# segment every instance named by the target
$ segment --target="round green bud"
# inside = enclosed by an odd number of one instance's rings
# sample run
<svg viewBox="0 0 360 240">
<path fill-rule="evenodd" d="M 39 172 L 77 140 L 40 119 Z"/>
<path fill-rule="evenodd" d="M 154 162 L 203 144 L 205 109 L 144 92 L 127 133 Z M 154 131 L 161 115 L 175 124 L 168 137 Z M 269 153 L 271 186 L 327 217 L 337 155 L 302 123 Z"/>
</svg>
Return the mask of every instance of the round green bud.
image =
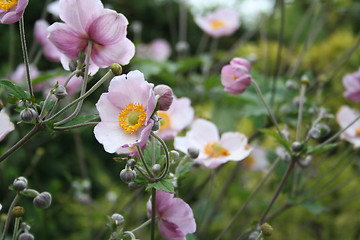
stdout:
<svg viewBox="0 0 360 240">
<path fill-rule="evenodd" d="M 267 223 L 263 223 L 261 226 L 261 229 L 265 237 L 266 236 L 271 236 L 273 231 L 273 229 L 271 225 Z"/>
<path fill-rule="evenodd" d="M 19 206 L 15 206 L 12 210 L 11 212 L 13 216 L 17 217 L 15 218 L 22 217 L 25 215 L 25 209 L 23 207 Z"/>
</svg>

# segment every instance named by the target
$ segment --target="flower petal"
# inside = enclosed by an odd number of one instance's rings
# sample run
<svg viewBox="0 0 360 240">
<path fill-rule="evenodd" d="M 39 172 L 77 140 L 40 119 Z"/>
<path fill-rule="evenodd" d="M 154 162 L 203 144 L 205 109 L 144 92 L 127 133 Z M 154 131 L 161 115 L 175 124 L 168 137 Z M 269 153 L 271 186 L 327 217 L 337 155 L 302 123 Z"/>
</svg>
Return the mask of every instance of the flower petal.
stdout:
<svg viewBox="0 0 360 240">
<path fill-rule="evenodd" d="M 124 133 L 117 122 L 100 122 L 95 126 L 94 131 L 95 137 L 99 143 L 103 144 L 105 151 L 109 153 L 115 153 L 121 146 L 130 141 L 133 139 L 129 139 L 129 135 Z"/>
</svg>

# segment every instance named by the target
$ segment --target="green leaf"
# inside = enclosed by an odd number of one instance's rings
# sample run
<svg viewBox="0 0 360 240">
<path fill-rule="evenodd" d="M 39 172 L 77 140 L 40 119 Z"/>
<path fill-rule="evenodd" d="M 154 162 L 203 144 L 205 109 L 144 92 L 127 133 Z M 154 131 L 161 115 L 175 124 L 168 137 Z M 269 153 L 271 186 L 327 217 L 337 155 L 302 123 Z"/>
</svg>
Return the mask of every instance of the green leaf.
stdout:
<svg viewBox="0 0 360 240">
<path fill-rule="evenodd" d="M 154 189 L 164 191 L 166 192 L 173 193 L 175 192 L 173 184 L 171 179 L 163 179 L 158 182 L 150 184 L 146 187 L 146 190 L 148 190 L 152 188 L 156 188 Z"/>
<path fill-rule="evenodd" d="M 154 158 L 155 165 L 156 164 L 160 164 L 164 163 L 165 156 L 166 155 L 162 154 L 160 143 L 159 145 L 156 139 L 155 141 L 149 143 L 148 145 L 144 151 L 144 157 L 146 162 L 148 166 L 152 166 L 153 164 L 153 163 L 152 159 Z M 137 161 L 140 163 L 141 167 L 142 165 L 141 161 Z"/>
<path fill-rule="evenodd" d="M 289 151 L 291 151 L 290 144 L 290 143 L 281 137 L 278 133 L 268 129 L 260 129 L 259 131 L 263 133 L 267 134 L 273 137 L 283 146 Z"/>
<path fill-rule="evenodd" d="M 323 205 L 317 202 L 305 202 L 300 205 L 303 207 L 313 214 L 317 215 L 321 213 L 325 208 Z"/>
<path fill-rule="evenodd" d="M 93 121 L 93 120 L 98 119 L 98 116 L 96 115 L 81 115 L 76 117 L 70 121 L 62 125 L 61 126 L 61 127 L 72 126 L 81 124 Z"/>
<path fill-rule="evenodd" d="M 30 98 L 29 94 L 25 91 L 19 86 L 10 81 L 4 80 L 0 80 L 0 86 L 4 87 L 8 90 L 9 94 L 14 96 L 19 99 L 28 99 Z"/>
<path fill-rule="evenodd" d="M 189 172 L 190 168 L 196 163 L 194 162 L 188 162 L 184 164 L 177 167 L 176 170 L 176 175 L 179 176 L 183 175 L 188 172 Z"/>
<path fill-rule="evenodd" d="M 331 143 L 329 144 L 325 144 L 325 145 L 321 147 L 315 146 L 309 146 L 308 149 L 307 154 L 315 154 L 322 153 L 335 147 L 339 145 L 339 143 Z"/>
</svg>

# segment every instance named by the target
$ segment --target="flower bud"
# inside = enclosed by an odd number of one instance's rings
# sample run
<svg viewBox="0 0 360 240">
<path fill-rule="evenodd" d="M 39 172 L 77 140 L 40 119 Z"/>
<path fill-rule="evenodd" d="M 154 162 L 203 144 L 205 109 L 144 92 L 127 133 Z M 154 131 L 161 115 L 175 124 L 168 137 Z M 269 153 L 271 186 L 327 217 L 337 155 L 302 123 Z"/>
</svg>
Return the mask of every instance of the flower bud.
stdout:
<svg viewBox="0 0 360 240">
<path fill-rule="evenodd" d="M 321 134 L 321 137 L 323 137 L 327 136 L 330 132 L 331 130 L 329 126 L 325 124 L 317 124 L 316 127 L 320 130 Z"/>
<path fill-rule="evenodd" d="M 161 169 L 161 168 L 160 164 L 154 164 L 152 168 L 153 173 L 157 174 L 160 173 Z"/>
<path fill-rule="evenodd" d="M 296 90 L 298 88 L 298 84 L 293 80 L 290 79 L 286 81 L 285 85 L 287 89 L 292 90 Z"/>
<path fill-rule="evenodd" d="M 166 111 L 168 110 L 172 103 L 173 99 L 173 92 L 171 88 L 169 86 L 165 85 L 159 85 L 154 88 L 154 90 L 155 96 L 159 96 L 158 103 L 159 101 L 159 110 Z"/>
<path fill-rule="evenodd" d="M 25 222 L 21 222 L 20 227 L 23 231 L 29 231 L 31 229 L 30 225 L 29 225 Z"/>
<path fill-rule="evenodd" d="M 196 159 L 198 157 L 200 152 L 198 148 L 193 147 L 189 147 L 187 151 L 190 158 L 192 159 Z"/>
<path fill-rule="evenodd" d="M 114 222 L 116 226 L 119 226 L 123 224 L 124 222 L 124 217 L 121 215 L 116 213 L 112 215 L 111 218 Z"/>
<path fill-rule="evenodd" d="M 152 127 L 152 131 L 158 131 L 160 128 L 160 121 L 155 121 L 153 126 Z"/>
<path fill-rule="evenodd" d="M 177 161 L 179 158 L 179 152 L 174 150 L 172 150 L 171 152 L 170 150 L 170 155 L 173 161 Z"/>
<path fill-rule="evenodd" d="M 18 240 L 34 240 L 34 236 L 31 234 L 26 232 L 21 234 L 20 233 Z"/>
<path fill-rule="evenodd" d="M 307 75 L 303 75 L 301 78 L 301 84 L 306 84 L 307 86 L 310 82 L 309 79 Z"/>
<path fill-rule="evenodd" d="M 134 182 L 129 182 L 128 185 L 129 188 L 132 189 L 137 189 L 138 187 L 136 183 Z"/>
<path fill-rule="evenodd" d="M 33 199 L 33 203 L 35 207 L 39 208 L 44 209 L 48 208 L 51 204 L 52 200 L 52 197 L 50 193 L 46 192 L 43 192 L 41 193 Z"/>
<path fill-rule="evenodd" d="M 16 178 L 13 183 L 13 187 L 16 189 L 14 190 L 21 191 L 27 188 L 28 184 L 28 182 L 26 178 L 21 176 L 21 177 Z"/>
<path fill-rule="evenodd" d="M 312 161 L 313 157 L 312 159 L 312 156 L 306 156 L 305 158 L 300 160 L 299 163 L 302 167 L 306 167 L 310 165 Z"/>
<path fill-rule="evenodd" d="M 142 30 L 142 26 L 143 27 L 141 22 L 139 21 L 133 21 L 131 26 L 130 26 L 132 30 L 135 34 L 140 34 Z"/>
<path fill-rule="evenodd" d="M 300 143 L 300 142 L 296 141 L 292 143 L 291 148 L 293 151 L 297 152 L 301 150 L 303 145 Z"/>
<path fill-rule="evenodd" d="M 27 108 L 23 110 L 20 113 L 20 117 L 22 121 L 27 122 L 31 122 L 35 120 L 38 116 L 38 115 L 37 111 L 32 108 Z"/>
<path fill-rule="evenodd" d="M 321 137 L 321 133 L 320 129 L 316 128 L 318 127 L 314 127 L 312 128 L 311 128 L 309 132 L 309 136 L 313 139 L 319 139 Z"/>
<path fill-rule="evenodd" d="M 114 63 L 110 65 L 110 68 L 112 72 L 115 76 L 118 76 L 122 74 L 122 68 L 120 64 Z"/>
<path fill-rule="evenodd" d="M 178 42 L 177 42 L 175 46 L 175 50 L 179 53 L 184 53 L 188 51 L 189 50 L 189 46 L 188 42 L 184 41 L 180 41 Z"/>
<path fill-rule="evenodd" d="M 17 218 L 19 217 L 23 217 L 25 213 L 25 209 L 23 207 L 19 206 L 15 206 L 12 210 L 11 212 L 13 216 Z"/>
<path fill-rule="evenodd" d="M 69 65 L 69 69 L 72 73 L 73 72 L 76 70 L 77 66 L 77 61 L 76 60 L 72 60 L 70 61 L 68 67 Z"/>
<path fill-rule="evenodd" d="M 61 99 L 66 97 L 67 96 L 67 92 L 65 87 L 61 85 L 59 85 L 54 91 L 54 95 L 55 95 L 57 99 Z"/>
<path fill-rule="evenodd" d="M 267 223 L 263 223 L 261 226 L 261 229 L 265 237 L 266 236 L 271 236 L 273 231 L 273 229 L 271 225 Z"/>
<path fill-rule="evenodd" d="M 132 182 L 135 180 L 136 176 L 136 172 L 133 170 L 127 169 L 123 169 L 120 173 L 120 178 L 123 182 L 127 183 Z"/>
</svg>

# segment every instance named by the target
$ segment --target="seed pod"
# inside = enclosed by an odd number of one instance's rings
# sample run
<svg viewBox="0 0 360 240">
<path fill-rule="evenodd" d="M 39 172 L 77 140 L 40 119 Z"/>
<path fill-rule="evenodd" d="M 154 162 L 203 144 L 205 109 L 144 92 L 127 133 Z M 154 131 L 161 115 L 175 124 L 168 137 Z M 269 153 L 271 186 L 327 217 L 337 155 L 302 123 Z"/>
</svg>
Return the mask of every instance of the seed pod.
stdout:
<svg viewBox="0 0 360 240">
<path fill-rule="evenodd" d="M 27 108 L 23 110 L 20 113 L 20 117 L 22 121 L 26 122 L 30 122 L 34 121 L 37 117 L 38 115 L 37 111 L 32 108 Z"/>
<path fill-rule="evenodd" d="M 39 208 L 44 209 L 48 208 L 51 204 L 52 200 L 52 197 L 50 193 L 46 192 L 43 192 L 41 193 L 33 199 L 33 203 L 35 207 Z"/>
<path fill-rule="evenodd" d="M 273 231 L 273 229 L 271 225 L 267 223 L 263 223 L 261 226 L 261 229 L 265 237 L 266 236 L 271 236 Z"/>
</svg>

